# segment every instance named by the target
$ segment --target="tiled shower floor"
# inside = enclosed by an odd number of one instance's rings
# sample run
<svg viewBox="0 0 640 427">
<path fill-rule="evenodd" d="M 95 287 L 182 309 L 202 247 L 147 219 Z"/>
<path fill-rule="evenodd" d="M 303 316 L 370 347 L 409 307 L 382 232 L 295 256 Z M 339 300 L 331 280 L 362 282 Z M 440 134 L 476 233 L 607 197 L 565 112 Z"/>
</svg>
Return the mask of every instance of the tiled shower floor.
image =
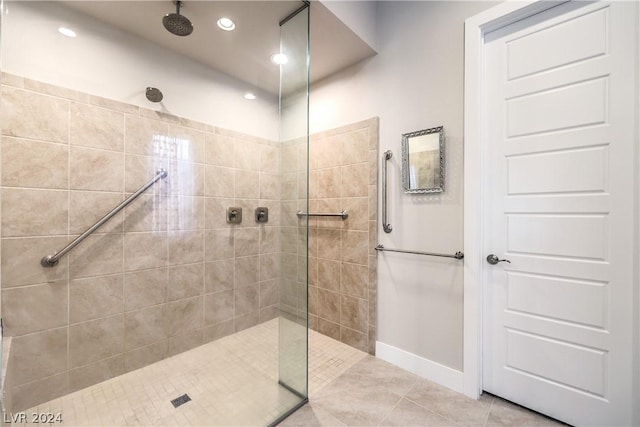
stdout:
<svg viewBox="0 0 640 427">
<path fill-rule="evenodd" d="M 277 384 L 278 338 L 279 320 L 275 319 L 233 335 L 30 409 L 27 413 L 62 413 L 64 426 L 265 426 L 298 400 Z M 477 402 L 311 330 L 309 334 L 309 374 L 310 402 L 284 421 L 281 427 L 350 426 L 437 426 L 442 427 L 465 426 L 483 427 L 496 426 L 523 427 L 566 425 L 485 393 Z M 169 401 L 185 393 L 193 400 L 177 408 L 173 407 Z"/>
<path fill-rule="evenodd" d="M 63 422 L 51 425 L 80 426 L 247 426 L 266 425 L 300 400 L 278 384 L 278 340 L 279 322 L 287 321 L 275 319 L 156 363 L 29 409 L 26 413 L 61 414 Z M 309 335 L 309 393 L 314 393 L 365 357 L 365 353 L 310 330 Z M 170 401 L 184 394 L 188 394 L 192 400 L 175 409 Z"/>
</svg>

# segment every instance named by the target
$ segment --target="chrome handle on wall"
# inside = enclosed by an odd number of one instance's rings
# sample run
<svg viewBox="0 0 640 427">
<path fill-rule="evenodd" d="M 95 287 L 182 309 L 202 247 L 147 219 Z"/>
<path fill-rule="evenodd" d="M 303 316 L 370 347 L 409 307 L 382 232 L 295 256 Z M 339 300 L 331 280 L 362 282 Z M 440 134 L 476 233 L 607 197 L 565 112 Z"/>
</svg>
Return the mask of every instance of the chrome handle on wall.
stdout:
<svg viewBox="0 0 640 427">
<path fill-rule="evenodd" d="M 392 150 L 388 150 L 383 153 L 382 172 L 382 220 L 383 230 L 387 233 L 391 233 L 393 227 L 387 221 L 387 161 L 391 159 L 393 155 Z"/>
</svg>

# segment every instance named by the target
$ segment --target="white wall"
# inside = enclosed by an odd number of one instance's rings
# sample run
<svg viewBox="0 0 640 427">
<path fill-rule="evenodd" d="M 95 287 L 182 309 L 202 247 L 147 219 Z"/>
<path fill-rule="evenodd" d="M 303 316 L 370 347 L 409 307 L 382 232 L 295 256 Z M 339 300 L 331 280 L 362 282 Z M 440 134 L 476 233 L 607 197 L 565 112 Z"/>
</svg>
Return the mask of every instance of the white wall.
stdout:
<svg viewBox="0 0 640 427">
<path fill-rule="evenodd" d="M 96 95 L 161 111 L 206 123 L 274 140 L 278 139 L 278 100 L 276 95 L 260 92 L 244 83 L 150 42 L 128 34 L 54 2 L 4 2 L 5 8 L 2 24 L 2 71 Z M 162 104 L 154 104 L 145 99 L 146 86 L 158 87 L 165 95 Z M 60 25 L 70 26 L 78 33 L 76 38 L 67 38 L 56 32 Z M 249 90 L 258 94 L 258 99 L 254 101 L 245 100 L 242 95 Z M 122 14 L 127 12 L 125 3 Z"/>
<path fill-rule="evenodd" d="M 366 0 L 352 0 L 348 1 L 340 0 L 319 0 L 322 4 L 372 48 L 376 51 L 378 46 L 376 25 L 377 7 L 378 2 Z"/>
<path fill-rule="evenodd" d="M 376 116 L 380 117 L 380 154 L 390 148 L 395 155 L 389 165 L 389 217 L 394 230 L 391 234 L 384 233 L 379 224 L 378 241 L 388 247 L 450 253 L 463 250 L 463 187 L 463 25 L 464 19 L 492 6 L 495 2 L 379 2 L 377 20 L 378 55 L 313 86 L 311 92 L 311 133 Z M 404 350 L 414 356 L 458 370 L 462 370 L 463 273 L 462 262 L 456 260 L 401 254 L 378 254 L 378 342 Z M 401 189 L 401 133 L 444 125 L 446 137 L 446 192 L 441 195 L 404 195 Z"/>
</svg>

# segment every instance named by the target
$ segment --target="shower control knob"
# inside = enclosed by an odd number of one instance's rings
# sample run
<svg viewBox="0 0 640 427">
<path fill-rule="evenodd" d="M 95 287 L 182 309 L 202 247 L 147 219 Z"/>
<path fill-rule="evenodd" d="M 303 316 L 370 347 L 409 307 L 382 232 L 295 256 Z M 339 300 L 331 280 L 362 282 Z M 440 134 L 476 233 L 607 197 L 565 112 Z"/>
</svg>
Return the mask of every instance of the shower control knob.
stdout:
<svg viewBox="0 0 640 427">
<path fill-rule="evenodd" d="M 507 259 L 499 259 L 498 256 L 497 256 L 493 254 L 489 254 L 486 259 L 489 264 L 494 265 L 498 264 L 500 262 L 504 262 L 511 263 L 511 261 Z"/>
</svg>

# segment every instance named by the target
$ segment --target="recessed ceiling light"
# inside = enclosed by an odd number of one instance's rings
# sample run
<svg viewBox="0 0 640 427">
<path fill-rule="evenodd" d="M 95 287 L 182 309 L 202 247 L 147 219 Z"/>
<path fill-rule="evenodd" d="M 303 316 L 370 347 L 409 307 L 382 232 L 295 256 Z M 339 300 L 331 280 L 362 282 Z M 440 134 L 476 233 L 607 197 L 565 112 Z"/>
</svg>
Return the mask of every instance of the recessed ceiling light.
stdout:
<svg viewBox="0 0 640 427">
<path fill-rule="evenodd" d="M 271 56 L 271 61 L 275 64 L 279 65 L 283 65 L 287 63 L 288 59 L 286 55 L 282 53 L 276 53 Z"/>
<path fill-rule="evenodd" d="M 235 29 L 235 23 L 229 18 L 223 17 L 219 19 L 218 18 L 217 24 L 219 28 L 225 31 L 231 31 Z"/>
<path fill-rule="evenodd" d="M 248 92 L 244 94 L 244 98 L 248 100 L 254 100 L 256 99 L 256 95 L 252 93 Z"/>
<path fill-rule="evenodd" d="M 58 30 L 61 34 L 67 37 L 72 37 L 70 38 L 76 37 L 76 35 L 75 31 L 65 27 L 59 27 Z"/>
</svg>

